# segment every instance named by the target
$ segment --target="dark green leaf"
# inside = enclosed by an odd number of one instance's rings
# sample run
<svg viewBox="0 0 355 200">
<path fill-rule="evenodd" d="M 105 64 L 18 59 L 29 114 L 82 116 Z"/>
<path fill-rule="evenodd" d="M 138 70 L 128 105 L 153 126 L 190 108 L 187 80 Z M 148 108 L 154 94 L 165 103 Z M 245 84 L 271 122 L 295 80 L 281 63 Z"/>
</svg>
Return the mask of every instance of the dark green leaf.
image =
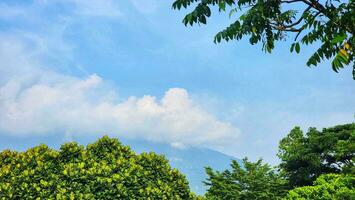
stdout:
<svg viewBox="0 0 355 200">
<path fill-rule="evenodd" d="M 299 53 L 300 51 L 300 47 L 299 43 L 296 43 L 295 45 L 295 49 L 296 53 Z"/>
</svg>

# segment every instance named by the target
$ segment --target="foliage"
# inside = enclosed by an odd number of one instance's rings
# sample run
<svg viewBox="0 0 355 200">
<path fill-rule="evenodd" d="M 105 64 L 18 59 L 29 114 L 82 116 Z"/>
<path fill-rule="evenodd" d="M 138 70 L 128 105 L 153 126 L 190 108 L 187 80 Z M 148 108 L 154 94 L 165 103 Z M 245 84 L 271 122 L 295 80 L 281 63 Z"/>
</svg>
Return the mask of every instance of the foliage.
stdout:
<svg viewBox="0 0 355 200">
<path fill-rule="evenodd" d="M 128 146 L 124 146 L 116 139 L 111 139 L 106 136 L 100 139 L 95 143 L 87 145 L 86 148 L 74 142 L 63 144 L 58 151 L 50 148 L 45 145 L 41 145 L 30 149 L 24 152 L 18 152 L 7 150 L 0 152 L 0 199 L 189 199 L 194 198 L 193 194 L 189 191 L 187 179 L 177 170 L 170 167 L 167 160 L 162 156 L 157 155 L 153 153 L 143 153 L 139 155 L 135 154 Z"/>
<path fill-rule="evenodd" d="M 285 200 L 319 199 L 326 200 L 351 200 L 355 199 L 355 177 L 352 175 L 343 175 L 329 174 L 327 175 L 322 175 L 314 182 L 314 186 L 306 186 L 297 188 L 289 191 L 287 196 L 286 196 Z"/>
<path fill-rule="evenodd" d="M 206 168 L 206 172 L 208 176 L 207 182 L 204 183 L 209 187 L 206 194 L 206 199 L 246 200 L 265 199 L 280 199 L 285 193 L 285 180 L 280 177 L 268 164 L 263 164 L 261 159 L 254 163 L 249 161 L 245 158 L 243 161 L 243 166 L 240 166 L 236 161 L 232 161 L 231 166 L 232 170 L 226 170 L 222 172 L 214 171 L 210 168 Z"/>
<path fill-rule="evenodd" d="M 345 1 L 337 0 L 317 1 L 319 0 L 213 0 L 176 0 L 173 4 L 174 9 L 186 8 L 193 5 L 196 5 L 192 12 L 186 15 L 182 22 L 186 25 L 201 24 L 206 24 L 208 19 L 211 15 L 211 7 L 217 6 L 220 12 L 224 12 L 229 10 L 229 17 L 232 18 L 235 13 L 239 14 L 229 26 L 216 34 L 214 41 L 218 43 L 223 40 L 227 41 L 232 40 L 240 40 L 245 37 L 249 36 L 249 40 L 252 45 L 261 42 L 265 51 L 270 53 L 275 46 L 275 42 L 287 39 L 290 33 L 294 38 L 294 42 L 291 46 L 290 50 L 300 53 L 300 44 L 309 45 L 315 43 L 321 45 L 307 61 L 308 66 L 320 64 L 321 60 L 333 58 L 332 65 L 333 70 L 337 72 L 346 65 L 353 63 L 353 77 L 355 80 L 355 65 L 354 61 L 355 49 L 355 40 L 354 36 L 355 28 L 355 14 L 354 10 L 355 4 L 354 0 Z"/>
<path fill-rule="evenodd" d="M 349 173 L 354 174 L 355 170 L 355 123 L 349 124 L 341 125 L 319 131 L 314 128 L 310 128 L 308 132 L 304 135 L 300 128 L 296 127 L 284 138 L 280 142 L 278 155 L 281 160 L 280 168 L 289 181 L 291 187 L 300 186 L 311 185 L 314 180 L 322 174 L 333 173 Z"/>
<path fill-rule="evenodd" d="M 278 155 L 281 159 L 281 163 L 279 167 L 280 171 L 278 173 L 268 165 L 259 160 L 254 163 L 249 161 L 245 158 L 240 166 L 236 161 L 232 161 L 231 170 L 226 170 L 221 172 L 212 170 L 209 166 L 206 170 L 208 177 L 205 183 L 209 187 L 206 194 L 206 199 L 235 199 L 239 200 L 258 199 L 283 199 L 287 200 L 296 199 L 302 200 L 311 199 L 339 199 L 346 200 L 355 199 L 355 191 L 354 187 L 355 181 L 355 157 L 355 123 L 352 123 L 323 129 L 321 132 L 314 128 L 310 128 L 305 135 L 299 127 L 295 127 L 287 136 L 280 141 L 279 151 Z"/>
</svg>

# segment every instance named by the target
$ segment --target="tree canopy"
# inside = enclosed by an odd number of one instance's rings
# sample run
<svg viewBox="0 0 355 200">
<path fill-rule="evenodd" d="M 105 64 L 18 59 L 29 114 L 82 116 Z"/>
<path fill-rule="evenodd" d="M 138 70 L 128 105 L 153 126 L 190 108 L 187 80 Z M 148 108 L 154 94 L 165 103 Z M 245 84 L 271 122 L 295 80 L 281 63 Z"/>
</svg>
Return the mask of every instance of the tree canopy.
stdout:
<svg viewBox="0 0 355 200">
<path fill-rule="evenodd" d="M 137 155 L 127 146 L 123 146 L 117 139 L 112 139 L 106 136 L 96 142 L 85 147 L 73 142 L 64 144 L 61 147 L 58 151 L 50 148 L 45 145 L 40 145 L 24 152 L 20 152 L 5 150 L 0 153 L 0 199 L 185 199 L 190 199 L 194 197 L 189 189 L 187 180 L 178 170 L 172 169 L 164 157 L 153 153 L 144 153 Z"/>
<path fill-rule="evenodd" d="M 230 25 L 216 34 L 214 39 L 215 43 L 219 43 L 223 40 L 227 41 L 232 40 L 240 40 L 245 37 L 249 37 L 249 42 L 253 45 L 261 42 L 263 50 L 270 53 L 275 48 L 275 42 L 285 40 L 293 36 L 293 43 L 291 44 L 290 51 L 300 52 L 300 44 L 307 45 L 314 44 L 319 45 L 317 49 L 309 59 L 306 64 L 310 66 L 319 64 L 323 60 L 332 59 L 332 68 L 335 72 L 347 65 L 353 64 L 353 77 L 355 80 L 355 66 L 354 59 L 355 51 L 354 47 L 355 40 L 354 36 L 355 28 L 355 1 L 329 0 L 325 1 L 313 0 L 207 0 L 175 0 L 172 6 L 175 9 L 194 7 L 192 11 L 184 17 L 183 22 L 185 25 L 202 24 L 206 24 L 208 18 L 212 15 L 212 11 L 211 7 L 217 7 L 220 12 L 229 12 L 229 18 L 233 19 Z"/>
<path fill-rule="evenodd" d="M 215 171 L 208 167 L 205 169 L 208 176 L 207 181 L 204 183 L 209 187 L 205 196 L 208 199 L 242 200 L 269 199 L 281 199 L 284 195 L 286 191 L 286 180 L 281 177 L 267 164 L 263 164 L 261 159 L 254 163 L 249 161 L 245 157 L 242 166 L 236 161 L 234 159 L 231 164 L 231 170 L 226 170 L 222 172 Z"/>
<path fill-rule="evenodd" d="M 349 124 L 341 125 L 330 128 L 326 128 L 321 131 L 319 131 L 311 127 L 305 135 L 299 127 L 296 127 L 284 138 L 280 142 L 278 155 L 281 160 L 280 167 L 285 175 L 289 180 L 289 184 L 293 187 L 311 185 L 320 175 L 330 173 L 344 173 L 355 174 L 355 123 Z"/>
<path fill-rule="evenodd" d="M 337 200 L 351 200 L 355 199 L 355 177 L 352 175 L 350 175 L 326 174 L 321 176 L 315 181 L 313 186 L 306 186 L 297 188 L 289 191 L 287 195 L 284 199 L 287 200 L 314 199 L 331 200 L 339 199 Z"/>
</svg>

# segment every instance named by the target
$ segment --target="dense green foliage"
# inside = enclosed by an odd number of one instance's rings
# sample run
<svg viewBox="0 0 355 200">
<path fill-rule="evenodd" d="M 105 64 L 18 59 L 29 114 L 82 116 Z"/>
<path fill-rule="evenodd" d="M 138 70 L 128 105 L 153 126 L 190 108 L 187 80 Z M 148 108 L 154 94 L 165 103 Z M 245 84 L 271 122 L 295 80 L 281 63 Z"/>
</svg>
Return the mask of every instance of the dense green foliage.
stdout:
<svg viewBox="0 0 355 200">
<path fill-rule="evenodd" d="M 299 186 L 311 185 L 320 175 L 330 173 L 355 173 L 355 123 L 350 124 L 341 125 L 319 131 L 314 128 L 310 128 L 305 136 L 299 127 L 294 128 L 285 138 L 280 141 L 279 151 L 278 155 L 281 160 L 280 166 L 285 175 L 289 180 L 289 182 L 292 187 Z"/>
<path fill-rule="evenodd" d="M 208 199 L 226 199 L 249 200 L 260 199 L 311 200 L 323 199 L 326 200 L 349 200 L 355 199 L 355 127 L 355 123 L 352 123 L 323 129 L 322 131 L 312 128 L 304 135 L 300 128 L 296 127 L 284 138 L 280 142 L 279 151 L 278 155 L 281 159 L 281 163 L 276 171 L 260 160 L 254 163 L 244 159 L 241 167 L 236 161 L 232 161 L 231 170 L 226 170 L 222 172 L 215 171 L 210 168 L 205 168 L 208 176 L 205 184 L 209 187 L 205 196 Z"/>
<path fill-rule="evenodd" d="M 307 66 L 316 65 L 325 59 L 333 59 L 332 64 L 333 70 L 337 72 L 340 68 L 353 62 L 353 77 L 355 80 L 355 65 L 354 61 L 355 51 L 355 40 L 354 36 L 355 28 L 355 0 L 344 1 L 340 0 L 329 0 L 325 1 L 311 0 L 206 0 L 176 0 L 173 4 L 174 9 L 186 8 L 190 6 L 194 6 L 193 11 L 186 15 L 182 22 L 186 25 L 198 23 L 207 24 L 207 18 L 211 16 L 211 7 L 217 6 L 220 12 L 229 11 L 229 17 L 234 19 L 228 27 L 216 34 L 214 42 L 218 43 L 222 40 L 240 40 L 245 37 L 249 36 L 249 40 L 252 45 L 262 42 L 265 52 L 271 52 L 275 45 L 275 42 L 288 39 L 290 33 L 294 38 L 294 42 L 291 46 L 291 51 L 300 52 L 300 43 L 306 45 L 314 43 L 321 45 L 307 61 Z"/>
<path fill-rule="evenodd" d="M 24 152 L 18 152 L 6 150 L 0 153 L 0 199 L 116 199 L 191 199 L 193 197 L 189 190 L 186 178 L 175 169 L 171 169 L 166 159 L 162 156 L 157 155 L 153 153 L 143 153 L 137 156 L 129 147 L 121 145 L 117 139 L 111 139 L 106 136 L 94 143 L 89 145 L 85 148 L 75 143 L 67 143 L 61 146 L 59 151 L 51 149 L 45 145 L 41 145 L 30 149 Z"/>
<path fill-rule="evenodd" d="M 284 200 L 300 200 L 304 199 L 315 200 L 319 199 L 326 200 L 355 200 L 355 177 L 348 175 L 341 175 L 329 174 L 327 175 L 322 175 L 314 182 L 314 186 L 308 186 L 300 187 L 290 191 Z"/>
<path fill-rule="evenodd" d="M 260 160 L 254 163 L 249 161 L 245 158 L 243 161 L 243 166 L 240 166 L 236 161 L 232 161 L 231 170 L 226 170 L 222 172 L 214 171 L 210 168 L 206 168 L 206 170 L 208 177 L 205 183 L 209 188 L 206 194 L 207 199 L 244 200 L 267 199 L 281 199 L 284 195 L 286 191 L 285 188 L 285 180 L 276 173 L 269 165 L 265 164 Z"/>
</svg>

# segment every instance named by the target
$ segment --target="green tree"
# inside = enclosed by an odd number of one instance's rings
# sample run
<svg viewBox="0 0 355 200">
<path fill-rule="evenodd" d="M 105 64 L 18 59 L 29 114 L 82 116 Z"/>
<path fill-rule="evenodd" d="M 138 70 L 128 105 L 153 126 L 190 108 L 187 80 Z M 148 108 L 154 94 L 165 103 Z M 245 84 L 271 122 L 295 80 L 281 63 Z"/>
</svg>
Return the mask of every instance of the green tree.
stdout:
<svg viewBox="0 0 355 200">
<path fill-rule="evenodd" d="M 304 135 L 300 128 L 296 127 L 284 138 L 280 142 L 278 155 L 281 160 L 280 168 L 289 181 L 290 186 L 293 187 L 311 185 L 320 175 L 330 173 L 355 173 L 354 163 L 355 165 L 355 123 L 349 124 L 341 125 L 319 131 L 314 128 L 310 128 L 308 132 Z"/>
<path fill-rule="evenodd" d="M 58 151 L 50 148 L 45 145 L 41 145 L 30 149 L 24 152 L 20 152 L 5 150 L 0 153 L 0 199 L 191 199 L 195 196 L 190 192 L 186 178 L 177 169 L 172 169 L 164 157 L 153 153 L 144 153 L 137 155 L 127 146 L 123 146 L 117 139 L 112 139 L 106 136 L 100 139 L 95 143 L 87 145 L 86 148 L 74 142 L 63 144 Z"/>
<path fill-rule="evenodd" d="M 274 47 L 276 42 L 288 39 L 290 34 L 295 39 L 291 46 L 290 50 L 300 53 L 300 44 L 309 45 L 313 43 L 321 45 L 308 60 L 307 66 L 316 65 L 325 59 L 332 59 L 332 69 L 337 72 L 346 65 L 353 63 L 353 78 L 355 79 L 354 47 L 355 40 L 354 36 L 355 28 L 355 14 L 354 10 L 355 4 L 354 0 L 343 1 L 341 0 L 329 0 L 325 1 L 313 0 L 208 0 L 176 0 L 173 4 L 173 9 L 179 9 L 194 6 L 193 11 L 186 15 L 182 22 L 186 25 L 201 24 L 206 24 L 207 20 L 211 15 L 211 7 L 218 7 L 219 12 L 229 11 L 229 16 L 233 21 L 229 26 L 216 34 L 214 39 L 215 43 L 232 40 L 240 40 L 245 37 L 249 36 L 249 40 L 252 45 L 262 42 L 262 50 L 270 53 Z"/>
<path fill-rule="evenodd" d="M 317 199 L 328 200 L 351 200 L 355 199 L 355 177 L 352 175 L 346 175 L 328 174 L 321 176 L 315 181 L 313 186 L 306 186 L 297 188 L 290 190 L 284 200 L 313 200 Z"/>
<path fill-rule="evenodd" d="M 208 176 L 207 181 L 204 183 L 209 187 L 206 194 L 206 199 L 215 199 L 238 200 L 244 200 L 281 199 L 284 195 L 286 191 L 285 187 L 286 183 L 284 179 L 279 176 L 268 164 L 263 164 L 261 159 L 254 163 L 249 161 L 245 158 L 243 161 L 243 166 L 240 166 L 236 161 L 232 161 L 231 166 L 231 170 L 226 170 L 222 172 L 215 171 L 208 167 L 205 169 Z"/>
</svg>

